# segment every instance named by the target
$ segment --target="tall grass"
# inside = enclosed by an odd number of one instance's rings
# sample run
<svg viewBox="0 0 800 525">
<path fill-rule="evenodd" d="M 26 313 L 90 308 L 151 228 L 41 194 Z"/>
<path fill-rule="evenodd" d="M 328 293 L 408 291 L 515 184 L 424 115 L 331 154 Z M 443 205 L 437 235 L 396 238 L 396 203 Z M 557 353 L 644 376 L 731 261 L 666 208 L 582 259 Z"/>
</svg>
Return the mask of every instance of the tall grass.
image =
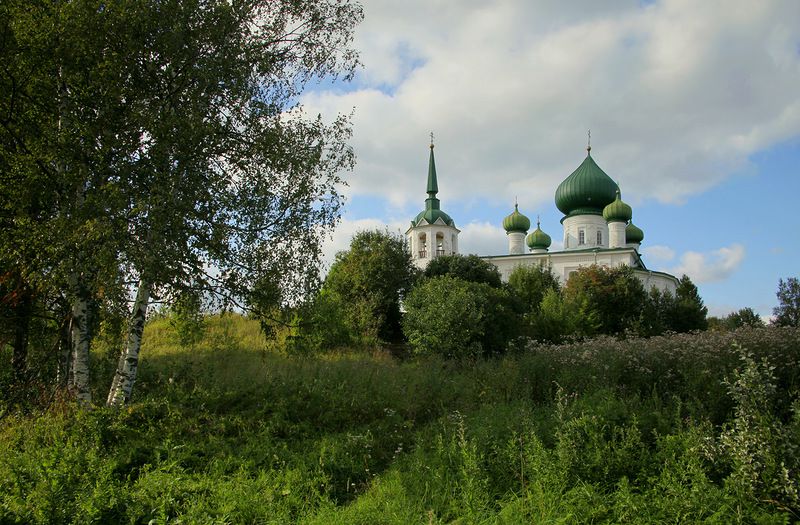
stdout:
<svg viewBox="0 0 800 525">
<path fill-rule="evenodd" d="M 800 408 L 795 401 L 800 383 L 800 330 L 767 328 L 620 341 L 608 338 L 560 346 L 521 345 L 516 353 L 495 360 L 457 363 L 433 359 L 400 361 L 381 353 L 339 353 L 298 358 L 270 352 L 255 323 L 235 314 L 207 319 L 204 337 L 191 347 L 180 348 L 166 318 L 148 323 L 133 404 L 120 412 L 100 408 L 86 413 L 64 403 L 36 416 L 10 415 L 0 423 L 0 523 L 404 523 L 752 523 L 779 523 L 798 518 L 797 483 L 800 460 Z"/>
</svg>

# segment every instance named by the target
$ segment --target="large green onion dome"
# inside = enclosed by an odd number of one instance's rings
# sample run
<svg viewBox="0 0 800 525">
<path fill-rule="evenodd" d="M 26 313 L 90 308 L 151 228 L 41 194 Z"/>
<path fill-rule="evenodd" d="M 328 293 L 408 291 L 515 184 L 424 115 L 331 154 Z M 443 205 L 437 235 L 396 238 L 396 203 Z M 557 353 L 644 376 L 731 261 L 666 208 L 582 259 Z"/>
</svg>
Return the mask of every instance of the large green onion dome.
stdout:
<svg viewBox="0 0 800 525">
<path fill-rule="evenodd" d="M 416 216 L 411 222 L 412 227 L 418 226 L 424 218 L 427 223 L 432 224 L 441 219 L 447 225 L 453 227 L 455 226 L 453 219 L 446 213 L 440 209 L 440 201 L 436 196 L 438 192 L 438 184 L 435 165 L 434 152 L 433 153 L 434 145 L 430 144 L 430 151 L 427 188 L 428 197 L 425 202 L 425 209 Z"/>
<path fill-rule="evenodd" d="M 626 243 L 631 244 L 637 243 L 641 243 L 644 239 L 644 234 L 642 230 L 636 226 L 632 222 L 627 225 L 625 232 L 626 238 Z"/>
<path fill-rule="evenodd" d="M 605 207 L 603 211 L 603 217 L 608 222 L 628 222 L 632 217 L 632 211 L 631 207 L 622 201 L 619 190 L 617 190 L 615 201 Z"/>
<path fill-rule="evenodd" d="M 527 236 L 526 243 L 531 250 L 538 249 L 548 249 L 551 244 L 551 237 L 540 229 L 540 224 L 537 219 L 537 228 Z"/>
<path fill-rule="evenodd" d="M 526 233 L 530 228 L 530 219 L 518 211 L 518 204 L 515 204 L 515 209 L 511 214 L 504 218 L 503 222 L 503 226 L 507 233 L 511 233 L 515 232 Z"/>
<path fill-rule="evenodd" d="M 596 164 L 590 154 L 591 148 L 587 148 L 589 154 L 578 168 L 558 186 L 555 195 L 555 205 L 566 217 L 585 214 L 602 215 L 603 210 L 606 206 L 614 201 L 618 187 L 616 183 Z"/>
</svg>

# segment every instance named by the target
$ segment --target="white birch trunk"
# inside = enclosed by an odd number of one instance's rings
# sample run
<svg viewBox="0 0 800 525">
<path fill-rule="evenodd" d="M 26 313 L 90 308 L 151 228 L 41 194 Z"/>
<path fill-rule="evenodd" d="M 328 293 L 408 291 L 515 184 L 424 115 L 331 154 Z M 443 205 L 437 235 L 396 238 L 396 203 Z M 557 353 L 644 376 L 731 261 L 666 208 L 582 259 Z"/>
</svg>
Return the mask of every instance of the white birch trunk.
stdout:
<svg viewBox="0 0 800 525">
<path fill-rule="evenodd" d="M 72 309 L 72 364 L 70 389 L 81 404 L 87 406 L 91 405 L 92 400 L 89 385 L 90 374 L 89 369 L 89 348 L 90 342 L 88 322 L 88 301 L 82 294 L 78 294 L 74 301 Z"/>
<path fill-rule="evenodd" d="M 140 280 L 128 327 L 127 346 L 122 350 L 115 375 L 107 399 L 107 406 L 120 407 L 129 403 L 138 368 L 138 358 L 149 299 L 151 283 L 143 278 Z"/>
</svg>

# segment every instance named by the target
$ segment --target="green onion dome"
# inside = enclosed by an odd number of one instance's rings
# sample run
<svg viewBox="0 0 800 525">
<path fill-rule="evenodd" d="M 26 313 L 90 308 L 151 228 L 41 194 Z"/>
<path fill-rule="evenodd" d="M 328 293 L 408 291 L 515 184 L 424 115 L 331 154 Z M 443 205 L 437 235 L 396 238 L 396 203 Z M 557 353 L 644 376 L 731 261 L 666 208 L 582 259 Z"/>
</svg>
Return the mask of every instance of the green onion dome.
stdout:
<svg viewBox="0 0 800 525">
<path fill-rule="evenodd" d="M 590 148 L 586 148 L 589 154 L 578 168 L 558 186 L 555 195 L 555 203 L 558 209 L 567 216 L 586 214 L 602 215 L 603 209 L 614 201 L 618 187 L 616 183 L 595 163 L 590 154 Z"/>
<path fill-rule="evenodd" d="M 526 241 L 527 245 L 531 250 L 538 249 L 548 249 L 551 244 L 551 237 L 540 229 L 539 221 L 537 221 L 537 228 L 527 236 Z"/>
<path fill-rule="evenodd" d="M 605 207 L 603 211 L 603 217 L 608 222 L 628 222 L 632 217 L 632 208 L 621 200 L 619 189 L 618 191 L 617 189 L 615 201 Z"/>
<path fill-rule="evenodd" d="M 503 222 L 503 226 L 507 233 L 517 232 L 526 233 L 530 228 L 530 219 L 518 211 L 518 205 L 515 203 L 515 209 L 511 214 L 504 218 Z"/>
<path fill-rule="evenodd" d="M 627 226 L 625 231 L 626 239 L 626 243 L 631 244 L 637 243 L 641 243 L 644 238 L 644 234 L 642 230 L 630 222 Z"/>
<path fill-rule="evenodd" d="M 449 215 L 440 209 L 431 207 L 419 213 L 411 222 L 413 228 L 414 227 L 419 226 L 423 219 L 430 224 L 434 224 L 440 217 L 444 223 L 449 226 L 454 226 L 454 221 Z M 438 199 L 436 199 L 435 205 L 438 206 Z"/>
</svg>

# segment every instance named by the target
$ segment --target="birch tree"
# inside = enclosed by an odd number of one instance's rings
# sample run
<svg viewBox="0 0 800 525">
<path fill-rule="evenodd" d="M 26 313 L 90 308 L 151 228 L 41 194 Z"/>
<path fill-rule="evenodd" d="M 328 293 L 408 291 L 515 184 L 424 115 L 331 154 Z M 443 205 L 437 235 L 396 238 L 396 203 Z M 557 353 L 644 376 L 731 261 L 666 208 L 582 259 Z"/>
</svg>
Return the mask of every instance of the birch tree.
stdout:
<svg viewBox="0 0 800 525">
<path fill-rule="evenodd" d="M 8 203 L 0 212 L 5 227 L 0 234 L 0 260 L 30 283 L 57 289 L 71 302 L 72 358 L 71 389 L 82 403 L 91 404 L 88 361 L 91 339 L 89 318 L 91 302 L 132 297 L 128 332 L 107 401 L 115 406 L 128 401 L 135 378 L 143 325 L 152 296 L 165 298 L 187 286 L 199 287 L 226 302 L 246 306 L 290 300 L 291 294 L 313 285 L 321 235 L 336 222 L 341 201 L 336 189 L 340 172 L 353 164 L 347 117 L 328 123 L 305 117 L 296 101 L 307 82 L 323 78 L 351 77 L 358 57 L 350 47 L 353 27 L 362 18 L 359 5 L 337 0 L 90 1 L 9 0 L 0 5 L 0 88 L 0 190 Z"/>
<path fill-rule="evenodd" d="M 153 289 L 174 290 L 189 282 L 240 306 L 262 305 L 265 300 L 280 304 L 313 285 L 320 254 L 319 237 L 336 222 L 341 201 L 335 187 L 341 182 L 337 173 L 352 166 L 353 155 L 346 143 L 350 130 L 346 117 L 327 125 L 319 119 L 306 119 L 293 102 L 306 83 L 314 77 L 352 73 L 357 57 L 348 48 L 353 25 L 360 19 L 360 7 L 338 2 L 251 2 L 236 3 L 174 4 L 168 15 L 174 26 L 167 37 L 155 40 L 144 60 L 151 108 L 159 108 L 157 117 L 143 133 L 140 174 L 148 190 L 132 193 L 143 197 L 140 216 L 134 218 L 132 241 L 128 254 L 139 283 L 127 338 L 107 401 L 116 406 L 128 402 L 134 384 L 148 299 Z"/>
</svg>

